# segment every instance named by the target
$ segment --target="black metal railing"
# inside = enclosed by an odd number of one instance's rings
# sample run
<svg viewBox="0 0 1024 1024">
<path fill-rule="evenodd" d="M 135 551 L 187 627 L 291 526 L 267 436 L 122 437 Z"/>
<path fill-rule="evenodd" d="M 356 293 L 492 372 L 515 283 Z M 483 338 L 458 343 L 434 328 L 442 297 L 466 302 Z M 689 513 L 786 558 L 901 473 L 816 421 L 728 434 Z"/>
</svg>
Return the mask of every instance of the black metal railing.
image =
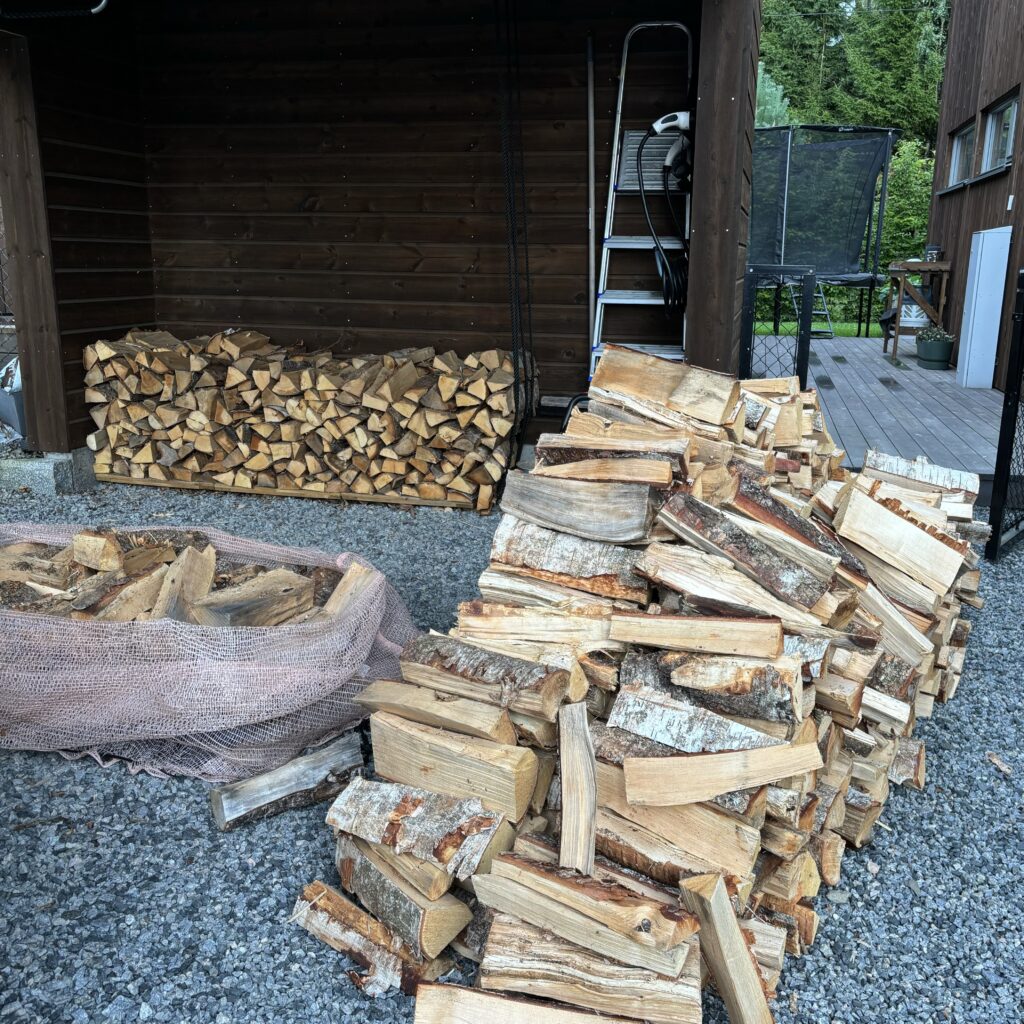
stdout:
<svg viewBox="0 0 1024 1024">
<path fill-rule="evenodd" d="M 992 531 L 986 547 L 986 557 L 993 561 L 999 558 L 1004 548 L 1024 535 L 1024 426 L 1020 421 L 1019 411 L 1024 371 L 1024 268 L 1020 268 L 1018 275 L 1009 358 L 995 468 L 993 478 L 989 521 Z"/>
<path fill-rule="evenodd" d="M 743 379 L 785 376 L 798 376 L 802 388 L 807 387 L 807 380 L 816 283 L 814 268 L 803 266 L 773 265 L 750 265 L 746 269 L 741 327 L 739 375 Z"/>
</svg>

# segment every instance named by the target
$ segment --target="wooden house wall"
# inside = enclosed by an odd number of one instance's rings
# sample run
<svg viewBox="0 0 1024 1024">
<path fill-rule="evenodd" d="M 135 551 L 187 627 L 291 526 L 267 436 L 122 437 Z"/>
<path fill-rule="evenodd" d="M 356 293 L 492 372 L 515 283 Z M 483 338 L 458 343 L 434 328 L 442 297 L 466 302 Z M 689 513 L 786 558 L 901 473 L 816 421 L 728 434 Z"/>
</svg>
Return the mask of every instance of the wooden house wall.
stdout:
<svg viewBox="0 0 1024 1024">
<path fill-rule="evenodd" d="M 974 174 L 980 175 L 985 126 L 984 111 L 1015 89 L 1019 92 L 1024 78 L 1024 25 L 1019 0 L 995 0 L 981 5 L 960 0 L 953 6 L 937 143 L 935 185 L 930 217 L 929 242 L 943 246 L 945 258 L 952 262 L 949 298 L 946 311 L 946 327 L 958 336 L 963 314 L 972 235 L 976 231 L 1012 224 L 1013 229 L 995 376 L 996 387 L 1004 387 L 1017 268 L 1024 266 L 1024 107 L 1018 109 L 1013 162 L 1006 172 L 978 179 L 958 188 L 946 189 L 949 175 L 953 135 L 973 118 L 977 126 Z M 1009 197 L 1014 197 L 1012 210 L 1008 210 Z"/>
</svg>

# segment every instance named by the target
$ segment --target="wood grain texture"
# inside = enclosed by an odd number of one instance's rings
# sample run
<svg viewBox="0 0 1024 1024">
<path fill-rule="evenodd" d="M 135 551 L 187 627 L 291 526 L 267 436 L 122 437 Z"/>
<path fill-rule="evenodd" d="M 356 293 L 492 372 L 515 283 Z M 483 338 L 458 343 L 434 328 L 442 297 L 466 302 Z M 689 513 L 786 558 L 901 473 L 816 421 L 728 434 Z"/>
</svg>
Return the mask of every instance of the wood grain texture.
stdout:
<svg viewBox="0 0 1024 1024">
<path fill-rule="evenodd" d="M 564 868 L 572 868 L 583 874 L 591 874 L 594 866 L 597 798 L 596 767 L 594 749 L 589 730 L 586 703 L 564 704 L 559 711 L 559 770 L 561 789 L 561 804 L 559 865 Z"/>
</svg>

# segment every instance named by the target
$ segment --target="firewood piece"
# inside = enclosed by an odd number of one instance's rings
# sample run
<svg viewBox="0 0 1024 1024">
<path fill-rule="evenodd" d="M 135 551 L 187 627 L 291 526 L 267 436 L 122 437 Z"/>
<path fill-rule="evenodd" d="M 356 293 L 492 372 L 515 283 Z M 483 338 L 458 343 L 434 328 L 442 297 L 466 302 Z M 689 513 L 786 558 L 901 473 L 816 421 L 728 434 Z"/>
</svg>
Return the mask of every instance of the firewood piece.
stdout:
<svg viewBox="0 0 1024 1024">
<path fill-rule="evenodd" d="M 521 1000 L 454 985 L 422 984 L 417 987 L 413 1024 L 480 1024 L 481 1020 L 493 1024 L 594 1024 L 594 1014 L 528 1000 Z M 632 1024 L 627 1018 L 615 1016 L 602 1016 L 599 1024 Z"/>
<path fill-rule="evenodd" d="M 666 461 L 639 458 L 621 459 L 590 459 L 548 466 L 536 466 L 531 475 L 548 478 L 606 483 L 620 483 L 645 485 L 664 490 L 672 485 L 674 475 L 672 465 Z"/>
<path fill-rule="evenodd" d="M 569 692 L 570 680 L 568 672 L 484 650 L 450 637 L 427 635 L 418 638 L 406 647 L 400 658 L 402 676 L 406 681 L 465 698 L 481 700 L 492 705 L 555 721 L 558 707 Z"/>
<path fill-rule="evenodd" d="M 492 563 L 478 578 L 478 588 L 485 603 L 526 607 L 550 608 L 560 611 L 572 612 L 579 609 L 602 608 L 610 611 L 615 603 L 612 599 L 570 588 L 557 583 L 547 582 L 530 575 L 522 574 L 519 569 L 498 563 Z"/>
<path fill-rule="evenodd" d="M 858 488 L 850 485 L 840 497 L 832 525 L 840 536 L 868 549 L 878 557 L 930 589 L 937 595 L 944 595 L 952 586 L 964 563 L 964 552 L 944 542 L 941 536 L 937 536 L 870 497 Z"/>
<path fill-rule="evenodd" d="M 371 683 L 355 697 L 356 702 L 372 711 L 383 711 L 430 726 L 506 744 L 516 744 L 517 733 L 508 711 L 489 704 L 442 694 L 432 689 L 390 680 L 379 680 Z"/>
<path fill-rule="evenodd" d="M 888 772 L 888 779 L 896 785 L 906 785 L 919 790 L 924 788 L 926 767 L 925 756 L 925 749 L 923 741 L 909 737 L 899 737 L 896 753 Z"/>
<path fill-rule="evenodd" d="M 672 495 L 658 513 L 658 520 L 688 543 L 712 554 L 721 555 L 775 596 L 798 607 L 811 610 L 827 591 L 828 583 L 796 561 L 786 557 L 743 529 L 740 522 L 727 516 L 717 509 L 684 492 Z"/>
<path fill-rule="evenodd" d="M 809 847 L 823 881 L 826 885 L 835 886 L 839 884 L 841 873 L 841 866 L 846 846 L 846 840 L 836 832 L 830 830 L 826 830 L 820 834 L 811 834 L 809 842 Z"/>
<path fill-rule="evenodd" d="M 608 640 L 611 608 L 607 607 L 574 607 L 568 610 L 545 607 L 521 607 L 495 604 L 479 601 L 468 601 L 460 603 L 457 628 L 459 637 L 469 640 L 495 640 L 534 641 L 575 645 Z"/>
<path fill-rule="evenodd" d="M 613 544 L 642 541 L 648 536 L 655 512 L 650 486 L 551 479 L 514 471 L 507 476 L 501 508 L 508 513 L 539 526 L 584 538 Z"/>
<path fill-rule="evenodd" d="M 168 568 L 158 597 L 148 617 L 153 620 L 166 618 L 186 622 L 192 621 L 192 605 L 209 594 L 215 574 L 216 552 L 212 545 L 208 545 L 201 551 L 190 545 L 184 548 Z"/>
<path fill-rule="evenodd" d="M 478 799 L 458 799 L 411 787 L 356 778 L 340 795 L 328 811 L 326 823 L 336 829 L 390 849 L 397 854 L 408 854 L 428 862 L 461 879 L 467 878 L 477 870 L 483 856 L 503 819 L 501 814 L 486 810 Z"/>
<path fill-rule="evenodd" d="M 869 449 L 864 455 L 863 475 L 875 479 L 893 482 L 906 489 L 945 494 L 963 493 L 970 502 L 976 499 L 980 489 L 980 479 L 977 474 L 950 469 L 932 464 L 922 456 L 914 461 Z"/>
<path fill-rule="evenodd" d="M 608 720 L 608 724 L 669 746 L 680 752 L 690 754 L 745 750 L 781 746 L 781 741 L 765 733 L 741 724 L 694 704 L 676 699 L 661 691 L 639 686 L 629 686 L 621 688 Z"/>
<path fill-rule="evenodd" d="M 349 605 L 353 603 L 375 583 L 381 579 L 380 573 L 358 562 L 353 562 L 349 566 L 333 591 L 324 604 L 323 611 L 329 615 L 340 615 Z"/>
<path fill-rule="evenodd" d="M 194 620 L 199 624 L 206 626 L 271 626 L 280 624 L 312 607 L 314 587 L 312 580 L 286 569 L 280 568 L 272 570 L 239 584 L 216 590 L 192 604 Z"/>
<path fill-rule="evenodd" d="M 698 918 L 701 926 L 701 953 L 707 963 L 716 987 L 726 1005 L 732 1024 L 773 1024 L 773 1018 L 754 962 L 733 911 L 722 875 L 706 874 L 680 882 L 681 903 Z"/>
<path fill-rule="evenodd" d="M 97 571 L 110 571 L 123 569 L 124 551 L 113 531 L 84 530 L 79 532 L 73 537 L 74 561 Z"/>
<path fill-rule="evenodd" d="M 612 612 L 609 639 L 664 649 L 732 655 L 744 654 L 752 657 L 774 659 L 783 652 L 783 628 L 779 619 L 663 614 L 654 615 L 644 612 Z"/>
<path fill-rule="evenodd" d="M 609 439 L 572 435 L 573 420 L 570 419 L 569 432 L 565 434 L 541 434 L 535 445 L 535 458 L 537 467 L 546 468 L 594 460 L 630 460 L 639 459 L 663 461 L 669 464 L 676 475 L 685 476 L 686 458 L 691 443 L 688 438 L 676 439 L 669 435 L 667 439 Z"/>
<path fill-rule="evenodd" d="M 354 771 L 363 765 L 360 740 L 358 731 L 348 731 L 338 739 L 305 755 L 298 757 L 275 769 L 250 778 L 216 787 L 210 791 L 211 810 L 218 828 L 224 831 L 289 810 L 306 807 L 332 799 L 343 789 Z"/>
<path fill-rule="evenodd" d="M 633 806 L 668 806 L 706 801 L 720 794 L 762 785 L 822 768 L 823 761 L 815 743 L 797 743 L 780 746 L 729 752 L 655 758 L 626 758 L 623 764 L 627 798 Z"/>
<path fill-rule="evenodd" d="M 658 1024 L 701 1024 L 699 955 L 689 958 L 680 977 L 675 980 L 612 962 L 509 915 L 497 914 L 491 925 L 481 962 L 480 985 L 486 991 L 521 992 L 598 1011 L 614 1006 L 617 1013 Z"/>
<path fill-rule="evenodd" d="M 669 397 L 667 403 L 668 407 L 705 422 L 720 425 L 731 419 L 735 411 L 740 395 L 740 382 L 729 374 L 721 373 L 684 363 L 680 367 L 683 376 Z"/>
<path fill-rule="evenodd" d="M 648 583 L 632 571 L 637 555 L 634 551 L 611 544 L 588 540 L 534 525 L 506 513 L 499 524 L 492 543 L 491 560 L 516 568 L 525 575 L 601 596 L 639 602 L 647 600 Z"/>
<path fill-rule="evenodd" d="M 291 918 L 317 938 L 342 953 L 367 970 L 365 975 L 348 972 L 351 980 L 366 995 L 376 997 L 394 988 L 411 995 L 421 981 L 433 981 L 451 969 L 452 961 L 448 958 L 424 960 L 386 926 L 348 900 L 336 890 L 318 881 L 305 887 L 297 901 Z"/>
<path fill-rule="evenodd" d="M 596 769 L 593 744 L 589 733 L 586 704 L 581 703 L 562 705 L 559 714 L 559 754 L 562 804 L 561 811 L 559 865 L 564 868 L 572 868 L 583 874 L 590 874 L 593 870 L 595 850 L 595 821 L 597 806 Z"/>
<path fill-rule="evenodd" d="M 342 834 L 337 839 L 336 863 L 343 888 L 356 894 L 365 907 L 406 943 L 418 957 L 435 958 L 472 918 L 466 905 L 448 893 L 436 900 L 429 900 L 397 872 L 363 840 Z"/>
<path fill-rule="evenodd" d="M 371 717 L 371 735 L 377 772 L 385 779 L 405 785 L 419 786 L 440 793 L 458 797 L 478 797 L 486 807 L 497 810 L 517 822 L 526 813 L 535 788 L 538 769 L 537 757 L 531 750 L 460 735 L 406 721 L 384 712 L 375 712 Z"/>
<path fill-rule="evenodd" d="M 95 619 L 113 622 L 127 622 L 135 620 L 150 610 L 157 600 L 167 571 L 166 564 L 162 564 L 150 569 L 108 592 L 95 608 Z"/>
</svg>

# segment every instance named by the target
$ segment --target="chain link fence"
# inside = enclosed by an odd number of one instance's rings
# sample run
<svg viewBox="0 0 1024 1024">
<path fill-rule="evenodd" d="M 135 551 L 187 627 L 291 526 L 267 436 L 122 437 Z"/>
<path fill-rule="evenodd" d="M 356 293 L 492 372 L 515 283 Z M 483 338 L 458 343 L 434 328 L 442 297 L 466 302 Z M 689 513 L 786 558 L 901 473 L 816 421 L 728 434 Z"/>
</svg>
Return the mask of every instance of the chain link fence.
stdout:
<svg viewBox="0 0 1024 1024">
<path fill-rule="evenodd" d="M 816 282 L 815 270 L 807 266 L 758 265 L 746 267 L 741 327 L 739 375 L 742 379 L 798 376 L 801 387 L 806 389 Z"/>
</svg>

